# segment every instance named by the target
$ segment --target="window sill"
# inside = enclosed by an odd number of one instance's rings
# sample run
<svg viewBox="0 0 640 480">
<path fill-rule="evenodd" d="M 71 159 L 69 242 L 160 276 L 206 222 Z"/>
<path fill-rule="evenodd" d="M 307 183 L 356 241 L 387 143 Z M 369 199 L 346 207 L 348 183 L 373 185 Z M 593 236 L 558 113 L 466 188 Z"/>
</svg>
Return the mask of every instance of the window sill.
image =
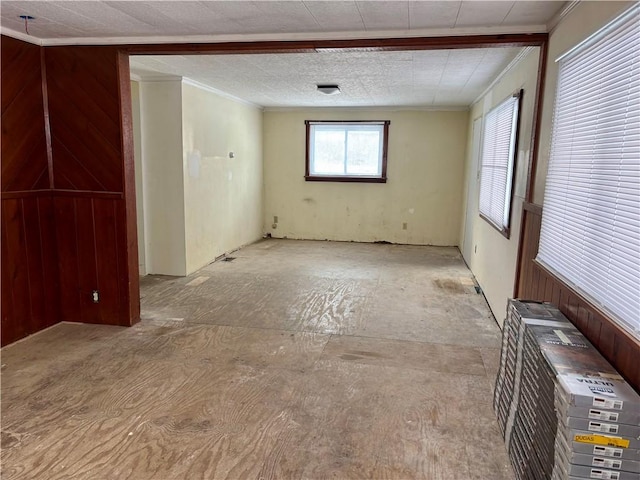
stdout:
<svg viewBox="0 0 640 480">
<path fill-rule="evenodd" d="M 388 179 L 379 177 L 366 177 L 344 176 L 315 176 L 307 175 L 305 177 L 305 181 L 322 182 L 342 182 L 365 183 L 386 183 Z"/>
<path fill-rule="evenodd" d="M 510 239 L 510 229 L 508 228 L 503 227 L 502 229 L 500 228 L 487 217 L 481 213 L 478 215 L 484 220 L 492 227 L 507 239 Z"/>
</svg>

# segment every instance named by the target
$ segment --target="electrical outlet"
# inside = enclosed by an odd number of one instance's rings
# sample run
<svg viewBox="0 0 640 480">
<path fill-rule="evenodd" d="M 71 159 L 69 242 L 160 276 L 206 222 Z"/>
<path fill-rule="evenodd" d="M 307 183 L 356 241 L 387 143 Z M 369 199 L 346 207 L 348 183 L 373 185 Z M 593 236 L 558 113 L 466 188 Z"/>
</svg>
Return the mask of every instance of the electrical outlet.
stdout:
<svg viewBox="0 0 640 480">
<path fill-rule="evenodd" d="M 93 290 L 92 293 L 92 299 L 93 303 L 99 303 L 99 291 L 97 290 Z"/>
<path fill-rule="evenodd" d="M 273 219 L 273 223 L 277 224 L 278 222 L 278 216 L 274 216 Z"/>
<path fill-rule="evenodd" d="M 407 222 L 403 222 L 402 227 L 403 230 L 407 230 Z"/>
</svg>

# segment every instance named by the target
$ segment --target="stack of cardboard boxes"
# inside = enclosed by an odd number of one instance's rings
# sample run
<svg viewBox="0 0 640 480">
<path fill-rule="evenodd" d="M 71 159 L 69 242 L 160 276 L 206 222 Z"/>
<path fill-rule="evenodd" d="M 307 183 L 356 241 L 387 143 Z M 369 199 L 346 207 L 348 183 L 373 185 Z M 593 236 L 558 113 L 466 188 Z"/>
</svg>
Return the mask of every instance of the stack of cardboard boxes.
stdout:
<svg viewBox="0 0 640 480">
<path fill-rule="evenodd" d="M 494 397 L 494 407 L 517 478 L 531 480 L 553 479 L 557 480 L 585 478 L 589 479 L 636 480 L 640 479 L 640 398 L 586 339 L 556 308 L 548 304 L 510 300 L 503 330 L 501 361 Z"/>
</svg>

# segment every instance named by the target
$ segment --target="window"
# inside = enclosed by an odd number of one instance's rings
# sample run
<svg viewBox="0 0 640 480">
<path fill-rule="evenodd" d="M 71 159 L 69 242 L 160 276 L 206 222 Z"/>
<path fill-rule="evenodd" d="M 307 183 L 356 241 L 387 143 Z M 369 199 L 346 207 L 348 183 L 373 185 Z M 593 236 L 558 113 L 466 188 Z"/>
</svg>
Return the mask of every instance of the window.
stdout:
<svg viewBox="0 0 640 480">
<path fill-rule="evenodd" d="M 387 143 L 389 121 L 306 121 L 307 135 L 306 170 L 304 178 L 308 181 L 335 181 L 386 183 Z"/>
<path fill-rule="evenodd" d="M 550 156 L 544 202 L 538 262 L 603 310 L 620 326 L 640 339 L 640 30 L 638 26 L 638 5 L 560 59 L 552 132 Z"/>
<path fill-rule="evenodd" d="M 491 110 L 485 117 L 482 144 L 480 191 L 479 211 L 481 216 L 508 238 L 509 234 L 510 216 L 514 170 L 514 164 L 517 147 L 520 102 L 522 90 Z"/>
</svg>

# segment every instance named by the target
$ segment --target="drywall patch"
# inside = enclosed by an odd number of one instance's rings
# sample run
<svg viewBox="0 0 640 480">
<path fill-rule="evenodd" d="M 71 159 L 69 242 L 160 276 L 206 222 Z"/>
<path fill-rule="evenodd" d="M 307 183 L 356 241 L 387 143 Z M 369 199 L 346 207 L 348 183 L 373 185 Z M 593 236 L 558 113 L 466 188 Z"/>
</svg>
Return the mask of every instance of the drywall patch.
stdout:
<svg viewBox="0 0 640 480">
<path fill-rule="evenodd" d="M 195 150 L 188 153 L 187 158 L 188 171 L 191 178 L 198 178 L 200 174 L 201 155 L 199 150 Z"/>
</svg>

